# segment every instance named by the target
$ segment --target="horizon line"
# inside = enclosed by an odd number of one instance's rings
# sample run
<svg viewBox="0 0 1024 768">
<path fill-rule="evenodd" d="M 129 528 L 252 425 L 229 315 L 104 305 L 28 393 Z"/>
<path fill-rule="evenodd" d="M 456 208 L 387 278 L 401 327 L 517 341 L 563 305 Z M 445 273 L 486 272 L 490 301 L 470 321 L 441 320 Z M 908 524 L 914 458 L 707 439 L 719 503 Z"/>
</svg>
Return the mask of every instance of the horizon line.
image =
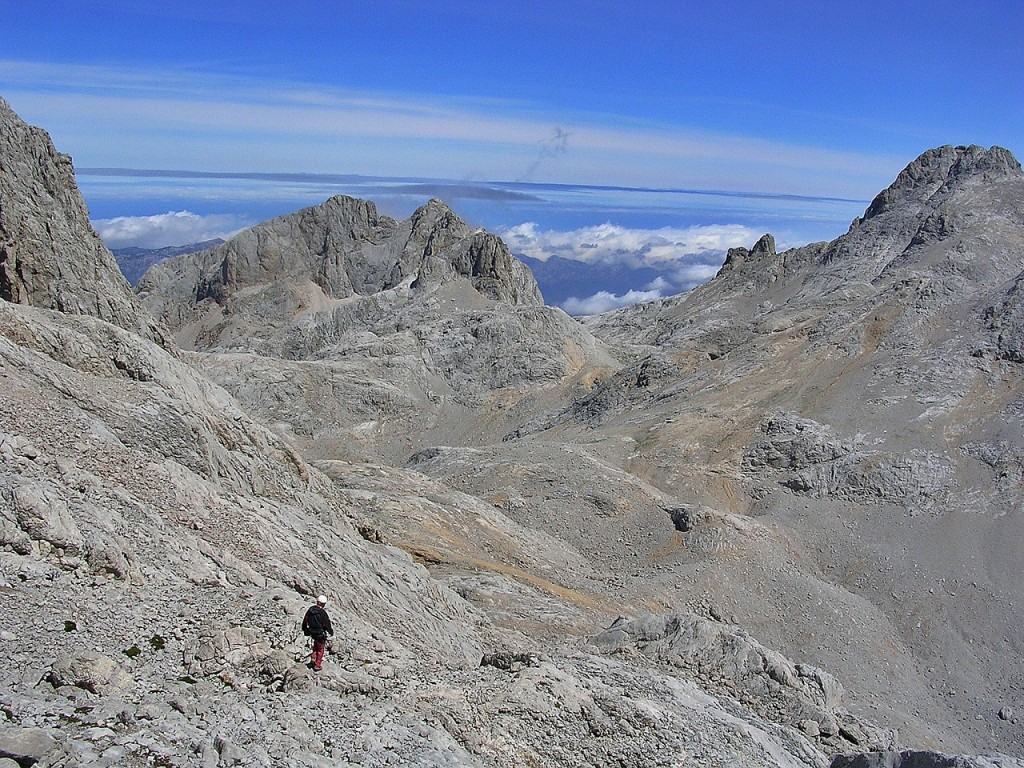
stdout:
<svg viewBox="0 0 1024 768">
<path fill-rule="evenodd" d="M 180 169 L 145 169 L 101 166 L 75 168 L 76 175 L 115 176 L 146 178 L 196 178 L 249 180 L 275 182 L 315 182 L 341 184 L 347 182 L 386 181 L 406 183 L 431 183 L 454 187 L 484 187 L 491 185 L 508 188 L 581 189 L 608 191 L 643 192 L 765 199 L 850 203 L 867 204 L 871 199 L 732 190 L 569 183 L 490 180 L 459 180 L 451 178 L 298 172 L 261 172 L 207 171 Z"/>
</svg>

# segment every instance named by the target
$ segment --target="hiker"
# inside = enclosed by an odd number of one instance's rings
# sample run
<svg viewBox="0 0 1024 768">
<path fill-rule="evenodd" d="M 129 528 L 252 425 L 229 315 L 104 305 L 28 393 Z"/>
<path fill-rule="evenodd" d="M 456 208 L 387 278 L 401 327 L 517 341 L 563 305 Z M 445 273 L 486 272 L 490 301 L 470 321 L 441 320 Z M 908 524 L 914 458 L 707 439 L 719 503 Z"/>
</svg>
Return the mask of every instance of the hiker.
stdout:
<svg viewBox="0 0 1024 768">
<path fill-rule="evenodd" d="M 315 604 L 308 609 L 303 620 L 302 628 L 305 635 L 311 637 L 313 641 L 312 660 L 312 666 L 315 671 L 321 671 L 328 636 L 333 636 L 333 630 L 330 619 L 324 607 L 328 601 L 326 596 L 320 594 Z"/>
</svg>

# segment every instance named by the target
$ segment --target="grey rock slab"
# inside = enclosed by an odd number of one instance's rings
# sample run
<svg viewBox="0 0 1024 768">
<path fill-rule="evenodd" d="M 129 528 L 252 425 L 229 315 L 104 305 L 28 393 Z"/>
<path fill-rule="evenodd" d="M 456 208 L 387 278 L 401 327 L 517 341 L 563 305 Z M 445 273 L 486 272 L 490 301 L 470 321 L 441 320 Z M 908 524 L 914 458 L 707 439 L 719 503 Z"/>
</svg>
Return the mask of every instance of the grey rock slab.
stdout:
<svg viewBox="0 0 1024 768">
<path fill-rule="evenodd" d="M 120 692 L 132 685 L 132 676 L 118 663 L 103 654 L 92 651 L 63 656 L 52 664 L 49 674 L 49 680 L 55 687 L 72 686 L 84 689 L 94 694 L 107 695 Z"/>
<path fill-rule="evenodd" d="M 42 760 L 48 753 L 57 748 L 58 742 L 53 731 L 41 728 L 27 728 L 4 725 L 0 730 L 0 757 L 12 760 L 20 766 L 31 765 Z"/>
</svg>

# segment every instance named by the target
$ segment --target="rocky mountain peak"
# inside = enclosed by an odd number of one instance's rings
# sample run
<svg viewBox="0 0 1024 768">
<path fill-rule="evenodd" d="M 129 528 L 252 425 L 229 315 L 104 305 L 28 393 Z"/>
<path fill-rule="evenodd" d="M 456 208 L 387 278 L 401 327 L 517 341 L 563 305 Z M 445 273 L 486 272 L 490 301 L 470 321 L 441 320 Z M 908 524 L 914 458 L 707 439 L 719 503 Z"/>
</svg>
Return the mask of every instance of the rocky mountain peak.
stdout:
<svg viewBox="0 0 1024 768">
<path fill-rule="evenodd" d="M 770 233 L 766 233 L 756 242 L 750 252 L 750 256 L 772 256 L 776 255 L 776 246 L 774 237 Z"/>
<path fill-rule="evenodd" d="M 433 197 L 413 212 L 409 220 L 410 233 L 390 282 L 396 285 L 405 275 L 416 274 L 415 285 L 434 283 L 452 274 L 469 279 L 478 292 L 494 300 L 515 304 L 543 304 L 538 287 L 529 268 L 514 258 L 503 241 L 495 235 L 480 230 L 475 231 L 442 200 Z"/>
<path fill-rule="evenodd" d="M 462 220 L 445 201 L 438 198 L 431 198 L 425 203 L 417 208 L 410 217 L 411 221 L 415 223 L 423 221 L 429 221 L 433 222 L 442 221 L 447 221 L 451 223 L 465 224 Z"/>
<path fill-rule="evenodd" d="M 0 298 L 6 301 L 74 314 L 90 315 L 136 332 L 152 340 L 163 341 L 163 333 L 136 301 L 114 258 L 91 227 L 86 207 L 76 183 L 71 157 L 57 151 L 46 131 L 26 124 L 0 97 Z"/>
<path fill-rule="evenodd" d="M 372 202 L 340 195 L 314 206 L 255 225 L 209 251 L 172 258 L 153 267 L 139 281 L 139 290 L 147 307 L 176 331 L 203 314 L 212 300 L 228 316 L 245 316 L 248 328 L 287 321 L 313 307 L 327 309 L 332 301 L 372 296 L 407 283 L 421 294 L 451 280 L 466 279 L 479 295 L 510 304 L 539 305 L 544 303 L 530 269 L 512 257 L 502 240 L 488 233 L 473 230 L 441 200 L 431 199 L 402 222 L 380 215 Z"/>
<path fill-rule="evenodd" d="M 760 262 L 777 255 L 775 240 L 771 234 L 767 233 L 759 238 L 751 248 L 739 247 L 728 249 L 727 254 L 719 275 L 740 271 L 744 266 Z"/>
<path fill-rule="evenodd" d="M 504 242 L 497 236 L 487 232 L 479 231 L 461 239 L 455 246 L 448 250 L 445 261 L 456 274 L 469 279 L 477 291 L 490 299 L 516 305 L 543 305 L 543 299 L 533 274 L 527 266 L 513 257 Z M 429 270 L 429 260 L 425 260 L 424 268 Z"/>
<path fill-rule="evenodd" d="M 987 149 L 977 145 L 961 146 L 944 145 L 926 151 L 905 167 L 892 184 L 876 196 L 862 219 L 867 220 L 894 208 L 914 203 L 924 203 L 940 190 L 972 181 L 992 182 L 1007 179 L 1021 178 L 1022 173 L 1020 164 L 1010 151 L 997 145 Z"/>
<path fill-rule="evenodd" d="M 436 198 L 432 198 L 414 211 L 409 220 L 410 234 L 403 250 L 402 260 L 403 274 L 411 267 L 418 268 L 422 258 L 427 258 L 448 248 L 471 233 L 469 226 L 443 201 Z"/>
<path fill-rule="evenodd" d="M 375 204 L 371 201 L 352 197 L 347 195 L 335 195 L 317 206 L 313 206 L 311 210 L 318 210 L 325 214 L 324 223 L 329 227 L 343 225 L 353 232 L 366 232 L 379 224 L 381 219 Z"/>
</svg>

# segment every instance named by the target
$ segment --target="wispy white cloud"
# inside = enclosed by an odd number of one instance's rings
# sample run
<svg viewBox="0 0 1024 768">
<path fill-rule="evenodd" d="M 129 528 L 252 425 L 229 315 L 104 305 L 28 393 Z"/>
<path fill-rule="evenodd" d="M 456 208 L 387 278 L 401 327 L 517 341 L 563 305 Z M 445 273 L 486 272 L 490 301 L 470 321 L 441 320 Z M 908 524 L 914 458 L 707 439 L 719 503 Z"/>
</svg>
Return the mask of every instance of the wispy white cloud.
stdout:
<svg viewBox="0 0 1024 768">
<path fill-rule="evenodd" d="M 644 290 L 649 291 L 656 291 L 663 292 L 672 290 L 673 286 L 664 276 L 659 275 L 644 286 Z"/>
<path fill-rule="evenodd" d="M 662 291 L 658 289 L 650 290 L 632 290 L 620 295 L 604 290 L 598 291 L 586 298 L 569 297 L 561 306 L 566 312 L 572 315 L 589 315 L 598 314 L 623 307 L 654 300 L 663 297 Z"/>
<path fill-rule="evenodd" d="M 739 224 L 703 225 L 679 228 L 635 229 L 607 223 L 568 231 L 542 230 L 533 222 L 526 222 L 500 231 L 501 235 L 514 253 L 545 261 L 554 256 L 583 262 L 621 264 L 636 268 L 647 267 L 685 272 L 687 268 L 697 267 L 716 261 L 719 265 L 726 249 L 752 243 L 759 236 L 753 229 Z M 703 274 L 699 268 L 693 274 Z"/>
<path fill-rule="evenodd" d="M 233 214 L 215 214 L 201 215 L 185 210 L 146 216 L 132 216 L 93 220 L 93 226 L 109 248 L 137 247 L 150 248 L 184 245 L 219 238 L 226 239 L 250 223 Z"/>
<path fill-rule="evenodd" d="M 66 144 L 90 165 L 176 162 L 197 167 L 239 170 L 293 170 L 481 177 L 513 179 L 534 172 L 548 180 L 628 184 L 684 185 L 810 194 L 869 196 L 903 165 L 899 158 L 778 142 L 753 136 L 721 134 L 686 127 L 642 123 L 616 115 L 570 113 L 509 100 L 377 93 L 205 71 L 148 71 L 0 59 L 0 84 L 16 108 L 66 135 Z M 537 146 L 553 134 L 572 136 L 566 148 L 536 170 Z M 424 152 L 424 141 L 443 148 L 444 152 Z"/>
<path fill-rule="evenodd" d="M 689 287 L 706 281 L 713 277 L 718 271 L 721 266 L 721 259 L 712 263 L 696 263 L 679 265 L 671 271 L 674 282 L 681 287 Z"/>
</svg>

